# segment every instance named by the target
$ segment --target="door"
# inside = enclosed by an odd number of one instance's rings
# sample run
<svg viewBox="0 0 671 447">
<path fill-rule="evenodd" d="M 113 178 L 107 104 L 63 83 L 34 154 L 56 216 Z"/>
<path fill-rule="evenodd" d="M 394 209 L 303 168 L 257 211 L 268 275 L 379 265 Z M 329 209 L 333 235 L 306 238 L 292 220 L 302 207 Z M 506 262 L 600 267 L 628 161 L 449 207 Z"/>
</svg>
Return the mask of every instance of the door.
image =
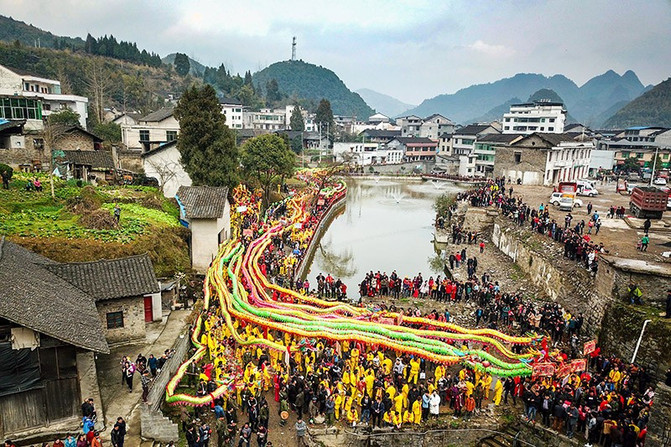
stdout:
<svg viewBox="0 0 671 447">
<path fill-rule="evenodd" d="M 147 322 L 152 322 L 153 320 L 153 316 L 152 297 L 150 296 L 145 296 L 144 299 L 144 321 Z"/>
</svg>

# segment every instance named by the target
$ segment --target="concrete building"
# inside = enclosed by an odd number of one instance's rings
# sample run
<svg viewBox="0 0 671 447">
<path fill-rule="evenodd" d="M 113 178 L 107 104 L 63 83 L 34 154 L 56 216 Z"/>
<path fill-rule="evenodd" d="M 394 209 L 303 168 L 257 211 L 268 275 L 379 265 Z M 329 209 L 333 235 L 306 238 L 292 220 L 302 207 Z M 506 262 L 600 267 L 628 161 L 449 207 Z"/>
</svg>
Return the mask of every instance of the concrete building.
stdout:
<svg viewBox="0 0 671 447">
<path fill-rule="evenodd" d="M 504 146 L 522 137 L 520 134 L 505 134 L 494 133 L 483 135 L 477 138 L 474 144 L 474 148 L 471 154 L 475 156 L 473 162 L 469 158 L 467 168 L 473 168 L 472 175 L 479 177 L 492 177 L 494 169 L 496 152 L 497 147 Z M 472 162 L 473 166 L 469 166 Z"/>
<path fill-rule="evenodd" d="M 535 133 L 515 140 L 507 145 L 497 147 L 494 169 L 494 175 L 508 177 L 514 182 L 519 178 L 523 184 L 534 185 L 552 185 L 562 181 L 573 181 L 587 177 L 591 158 L 591 153 L 594 148 L 593 142 L 589 141 L 582 142 L 574 140 L 572 136 L 564 134 Z"/>
<path fill-rule="evenodd" d="M 334 142 L 333 154 L 337 162 L 342 162 L 357 166 L 397 164 L 402 163 L 404 154 L 403 150 L 395 148 L 388 148 L 377 143 L 345 142 Z"/>
<path fill-rule="evenodd" d="M 243 109 L 243 128 L 258 130 L 269 132 L 285 129 L 287 124 L 286 119 L 286 110 L 282 109 L 273 110 L 271 109 L 262 109 L 259 111 L 248 111 Z"/>
<path fill-rule="evenodd" d="M 368 119 L 368 123 L 374 124 L 376 125 L 382 123 L 389 123 L 391 119 L 387 116 L 381 113 L 377 113 L 373 115 L 371 115 Z"/>
<path fill-rule="evenodd" d="M 138 119 L 136 124 L 121 124 L 122 138 L 122 142 L 128 149 L 143 152 L 148 152 L 166 143 L 176 140 L 180 129 L 178 121 L 174 116 L 174 109 L 171 107 L 166 107 L 151 113 Z"/>
<path fill-rule="evenodd" d="M 500 132 L 488 124 L 481 125 L 479 124 L 473 124 L 455 130 L 452 136 L 449 140 L 450 146 L 449 152 L 445 155 L 454 155 L 458 156 L 471 154 L 474 151 L 475 141 L 485 135 L 492 134 L 497 134 Z"/>
<path fill-rule="evenodd" d="M 154 272 L 153 265 L 147 253 L 140 255 L 117 259 L 78 263 L 55 263 L 45 266 L 51 272 L 75 286 L 93 298 L 106 339 L 110 343 L 144 339 L 146 335 L 146 323 L 162 320 L 162 310 L 160 286 Z"/>
<path fill-rule="evenodd" d="M 142 154 L 142 163 L 145 174 L 158 180 L 159 186 L 165 197 L 171 198 L 175 196 L 180 186 L 192 186 L 192 181 L 184 169 L 181 163 L 181 157 L 177 147 L 176 140 L 161 146 L 151 151 Z"/>
<path fill-rule="evenodd" d="M 234 129 L 242 129 L 244 124 L 243 115 L 243 107 L 242 103 L 238 100 L 230 98 L 225 98 L 220 101 L 221 109 L 226 118 L 226 124 L 229 128 Z"/>
<path fill-rule="evenodd" d="M 397 118 L 397 124 L 401 127 L 401 137 L 415 137 L 428 138 L 437 140 L 442 133 L 452 133 L 455 128 L 455 124 L 447 118 L 439 114 L 434 114 L 424 118 L 413 115 Z"/>
<path fill-rule="evenodd" d="M 545 101 L 539 101 L 532 103 L 514 104 L 510 106 L 509 112 L 503 115 L 503 133 L 531 134 L 532 133 L 553 133 L 560 134 L 564 132 L 566 117 L 566 111 L 562 103 L 556 103 Z"/>
<path fill-rule="evenodd" d="M 181 186 L 175 196 L 180 206 L 180 219 L 183 225 L 191 230 L 191 237 L 190 244 L 192 268 L 200 273 L 205 273 L 218 251 L 219 245 L 229 239 L 231 235 L 230 224 L 230 204 L 228 200 L 228 188 L 224 187 L 190 186 Z"/>
<path fill-rule="evenodd" d="M 366 129 L 358 134 L 358 138 L 362 139 L 362 141 L 366 141 L 375 143 L 379 143 L 385 145 L 390 142 L 395 138 L 401 136 L 401 130 L 392 130 L 370 129 Z"/>
<path fill-rule="evenodd" d="M 435 161 L 438 143 L 435 141 L 428 138 L 410 137 L 396 137 L 386 145 L 387 149 L 400 150 L 404 152 L 404 161 Z"/>
<path fill-rule="evenodd" d="M 4 366 L 0 370 L 0 437 L 16 441 L 41 436 L 52 439 L 56 433 L 73 433 L 79 431 L 81 420 L 81 404 L 84 398 L 93 397 L 98 410 L 98 420 L 105 421 L 96 374 L 95 353 L 110 353 L 93 299 L 83 291 L 50 271 L 47 267 L 56 263 L 0 237 L 0 319 L 0 360 Z"/>
<path fill-rule="evenodd" d="M 0 65 L 0 117 L 9 120 L 26 120 L 26 129 L 33 130 L 41 130 L 43 126 L 43 119 L 51 114 L 65 109 L 69 109 L 79 114 L 79 120 L 81 127 L 86 128 L 86 123 L 88 116 L 88 98 L 76 95 L 62 94 L 60 81 L 33 75 L 25 72 Z"/>
</svg>

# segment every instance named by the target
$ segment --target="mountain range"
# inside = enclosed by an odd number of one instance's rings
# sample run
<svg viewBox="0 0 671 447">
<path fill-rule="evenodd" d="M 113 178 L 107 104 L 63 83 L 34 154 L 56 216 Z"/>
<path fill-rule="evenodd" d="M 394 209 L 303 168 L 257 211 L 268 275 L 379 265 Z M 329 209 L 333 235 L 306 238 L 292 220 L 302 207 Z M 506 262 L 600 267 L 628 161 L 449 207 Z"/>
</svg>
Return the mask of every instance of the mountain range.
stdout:
<svg viewBox="0 0 671 447">
<path fill-rule="evenodd" d="M 416 107 L 370 89 L 362 89 L 357 92 L 351 92 L 334 72 L 326 68 L 301 61 L 285 61 L 272 64 L 253 75 L 253 83 L 261 91 L 269 80 L 275 79 L 283 96 L 314 109 L 322 97 L 330 100 L 334 114 L 355 115 L 360 119 L 365 119 L 377 110 L 392 117 L 413 114 L 424 116 L 439 113 L 461 124 L 497 120 L 512 105 L 542 89 L 551 90 L 561 98 L 572 118 L 591 127 L 634 125 L 671 125 L 668 115 L 671 104 L 669 80 L 655 86 L 644 86 L 634 72 L 629 70 L 621 75 L 610 70 L 589 80 L 580 86 L 562 74 L 549 76 L 533 73 L 521 73 L 489 83 L 473 85 L 451 94 L 443 94 L 425 100 Z M 79 37 L 58 36 L 10 17 L 0 16 L 0 41 L 11 42 L 11 46 L 5 44 L 0 63 L 52 76 L 72 71 L 72 91 L 83 91 L 77 71 L 84 67 L 70 65 L 87 59 L 78 56 L 88 43 Z M 202 77 L 207 67 L 191 59 L 191 76 Z M 171 65 L 175 59 L 173 52 L 162 59 L 164 64 Z M 173 92 L 182 80 L 166 80 Z M 47 49 L 68 50 L 72 52 L 49 53 Z M 155 76 L 167 76 L 156 72 Z M 113 78 L 118 78 L 121 74 L 114 74 Z"/>
<path fill-rule="evenodd" d="M 416 105 L 407 104 L 393 97 L 367 88 L 363 88 L 355 91 L 365 100 L 365 102 L 370 106 L 379 112 L 390 117 L 396 116 L 409 109 L 416 107 Z"/>
<path fill-rule="evenodd" d="M 460 90 L 453 94 L 443 94 L 423 101 L 419 106 L 405 111 L 403 115 L 415 114 L 421 116 L 426 116 L 432 113 L 440 113 L 459 123 L 465 124 L 481 121 L 483 117 L 492 117 L 491 112 L 505 110 L 507 105 L 514 103 L 516 98 L 526 98 L 541 89 L 554 90 L 565 102 L 565 106 L 575 119 L 594 127 L 600 127 L 605 120 L 604 113 L 616 105 L 621 106 L 642 94 L 650 87 L 644 87 L 634 72 L 630 70 L 621 75 L 610 70 L 603 74 L 595 77 L 578 87 L 574 82 L 563 75 L 546 76 L 533 73 L 522 73 L 490 83 L 474 85 Z"/>
</svg>

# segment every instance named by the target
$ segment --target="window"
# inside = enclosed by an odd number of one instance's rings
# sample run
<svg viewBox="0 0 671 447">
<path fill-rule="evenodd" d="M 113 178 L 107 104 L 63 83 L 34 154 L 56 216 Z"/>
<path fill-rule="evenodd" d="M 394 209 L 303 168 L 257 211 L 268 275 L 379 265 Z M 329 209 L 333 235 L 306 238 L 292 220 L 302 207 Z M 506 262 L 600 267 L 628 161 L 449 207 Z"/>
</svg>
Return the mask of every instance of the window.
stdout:
<svg viewBox="0 0 671 447">
<path fill-rule="evenodd" d="M 637 158 L 642 159 L 644 156 L 644 154 L 642 153 L 637 153 L 636 156 Z"/>
<path fill-rule="evenodd" d="M 515 152 L 514 155 L 514 160 L 516 164 L 519 164 L 521 161 L 521 152 Z"/>
<path fill-rule="evenodd" d="M 106 314 L 107 328 L 110 329 L 123 328 L 124 326 L 123 315 L 123 311 L 119 311 L 117 312 L 110 312 Z"/>
<path fill-rule="evenodd" d="M 177 131 L 172 131 L 168 130 L 170 131 L 166 131 L 166 141 L 169 142 L 173 141 L 177 139 Z"/>
<path fill-rule="evenodd" d="M 550 117 L 549 122 L 554 123 L 555 122 L 555 118 L 551 118 Z"/>
<path fill-rule="evenodd" d="M 44 148 L 44 140 L 40 138 L 36 138 L 34 139 L 33 140 L 33 145 L 34 149 L 41 150 L 45 149 Z"/>
<path fill-rule="evenodd" d="M 149 138 L 150 138 L 149 134 L 149 130 L 141 130 L 139 131 L 140 135 L 140 141 L 146 142 L 150 141 Z"/>
<path fill-rule="evenodd" d="M 554 127 L 548 127 L 548 131 L 554 131 Z"/>
</svg>

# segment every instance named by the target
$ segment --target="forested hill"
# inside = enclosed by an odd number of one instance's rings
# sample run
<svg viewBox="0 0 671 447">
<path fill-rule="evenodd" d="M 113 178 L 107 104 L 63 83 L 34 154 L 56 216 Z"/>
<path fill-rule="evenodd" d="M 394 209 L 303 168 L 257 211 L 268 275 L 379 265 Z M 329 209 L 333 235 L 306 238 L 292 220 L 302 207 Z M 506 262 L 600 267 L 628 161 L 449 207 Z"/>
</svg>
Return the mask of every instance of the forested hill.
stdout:
<svg viewBox="0 0 671 447">
<path fill-rule="evenodd" d="M 28 46 L 39 46 L 43 48 L 51 48 L 62 49 L 66 48 L 73 49 L 83 49 L 85 43 L 83 39 L 60 36 L 57 36 L 49 32 L 6 16 L 0 15 L 0 41 L 13 42 L 17 41 L 22 44 Z"/>
<path fill-rule="evenodd" d="M 283 95 L 318 102 L 322 97 L 329 100 L 334 114 L 348 116 L 354 115 L 360 120 L 365 120 L 375 112 L 358 94 L 351 91 L 334 72 L 323 67 L 301 61 L 285 61 L 275 63 L 254 74 L 253 79 L 254 84 L 259 91 L 272 79 L 276 80 L 280 91 Z"/>
<path fill-rule="evenodd" d="M 671 127 L 671 78 L 669 78 L 629 103 L 608 119 L 605 124 L 605 128 L 625 128 L 631 126 L 637 126 L 641 125 L 650 126 Z"/>
</svg>

